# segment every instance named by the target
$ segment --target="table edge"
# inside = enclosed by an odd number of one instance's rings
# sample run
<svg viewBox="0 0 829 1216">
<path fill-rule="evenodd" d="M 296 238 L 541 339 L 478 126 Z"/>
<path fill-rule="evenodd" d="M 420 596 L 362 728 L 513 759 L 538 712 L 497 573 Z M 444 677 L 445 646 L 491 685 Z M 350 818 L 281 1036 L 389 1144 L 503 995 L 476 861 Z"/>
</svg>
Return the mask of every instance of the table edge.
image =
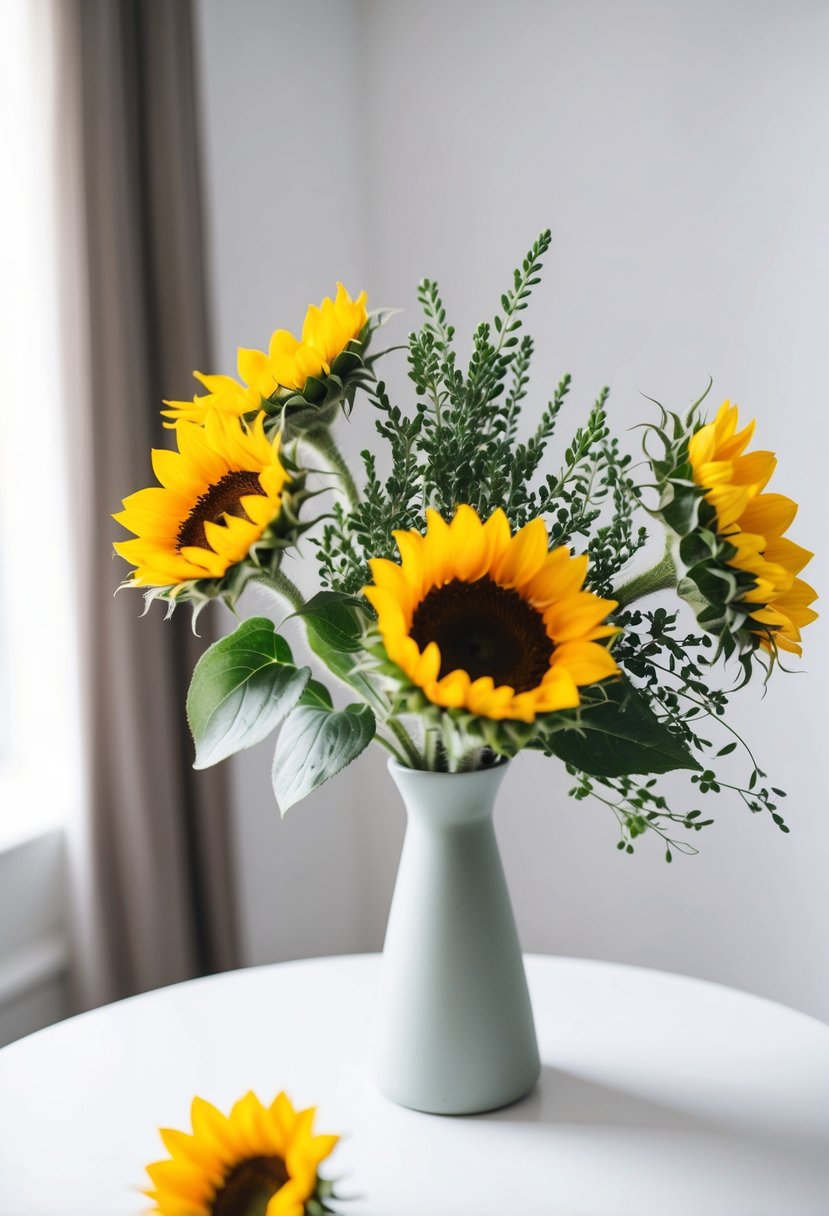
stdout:
<svg viewBox="0 0 829 1216">
<path fill-rule="evenodd" d="M 102 1015 L 117 1007 L 150 1000 L 183 986 L 207 986 L 235 975 L 268 970 L 321 967 L 329 963 L 343 964 L 354 963 L 366 965 L 382 959 L 382 952 L 365 952 L 312 956 L 250 965 L 183 980 L 129 996 L 67 1017 L 31 1033 L 0 1048 L 0 1068 L 8 1062 L 9 1057 L 43 1035 L 62 1033 L 65 1028 Z M 746 1000 L 770 1006 L 829 1031 L 829 1024 L 815 1016 L 763 995 L 712 980 L 637 964 L 561 954 L 553 955 L 525 952 L 523 958 L 531 969 L 551 963 L 639 972 L 695 987 L 702 986 L 737 996 Z"/>
</svg>

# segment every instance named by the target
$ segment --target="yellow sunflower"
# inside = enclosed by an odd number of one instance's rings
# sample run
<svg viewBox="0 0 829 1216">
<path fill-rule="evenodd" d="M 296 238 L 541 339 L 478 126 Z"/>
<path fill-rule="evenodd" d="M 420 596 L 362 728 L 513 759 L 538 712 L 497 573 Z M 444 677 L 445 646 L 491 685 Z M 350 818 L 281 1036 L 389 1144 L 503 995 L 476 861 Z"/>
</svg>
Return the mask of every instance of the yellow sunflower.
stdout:
<svg viewBox="0 0 829 1216">
<path fill-rule="evenodd" d="M 363 330 L 368 320 L 365 290 L 353 301 L 342 283 L 338 283 L 336 297 L 324 299 L 319 307 L 308 306 L 300 341 L 288 330 L 277 330 L 272 334 L 267 353 L 256 349 L 240 348 L 237 355 L 237 369 L 241 383 L 226 375 L 205 375 L 199 372 L 193 374 L 208 390 L 206 395 L 194 397 L 192 402 L 164 401 L 168 408 L 161 413 L 171 421 L 164 425 L 172 427 L 183 421 L 202 423 L 212 411 L 239 416 L 260 408 L 263 401 L 282 391 L 302 391 L 310 378 L 329 376 L 334 361 Z"/>
<path fill-rule="evenodd" d="M 800 628 L 818 617 L 810 606 L 818 593 L 797 576 L 814 555 L 783 535 L 798 512 L 796 503 L 783 495 L 763 492 L 777 464 L 773 453 L 766 451 L 745 452 L 754 432 L 754 420 L 739 431 L 738 408 L 726 400 L 711 423 L 704 425 L 689 440 L 688 455 L 695 483 L 704 490 L 704 497 L 715 512 L 717 534 L 736 551 L 726 559 L 728 565 L 751 576 L 754 585 L 741 596 L 748 608 L 750 619 L 766 629 L 759 642 L 768 650 L 773 646 L 800 655 Z"/>
<path fill-rule="evenodd" d="M 238 417 L 259 410 L 263 401 L 278 391 L 279 385 L 267 355 L 255 349 L 239 348 L 237 352 L 237 371 L 242 384 L 229 375 L 193 372 L 194 377 L 208 390 L 204 396 L 195 395 L 192 401 L 165 400 L 164 404 L 170 408 L 160 411 L 170 421 L 163 424 L 170 429 L 185 421 L 203 425 L 209 413 L 216 412 Z"/>
<path fill-rule="evenodd" d="M 576 707 L 580 704 L 579 688 L 620 673 L 603 640 L 617 632 L 603 621 L 617 604 L 583 589 L 588 557 L 572 557 L 564 545 L 550 552 L 544 521 L 534 519 L 513 536 L 505 513 L 498 508 L 484 524 L 472 507 L 460 504 L 450 525 L 437 512 L 428 509 L 426 536 L 413 531 L 394 532 L 402 563 L 377 558 L 370 562 L 374 583 L 363 591 L 378 613 L 378 626 L 387 655 L 434 704 L 447 708 L 464 708 L 482 717 L 533 722 L 538 714 Z"/>
<path fill-rule="evenodd" d="M 153 1185 L 144 1192 L 153 1202 L 152 1212 L 160 1216 L 303 1216 L 307 1202 L 315 1196 L 319 1188 L 318 1167 L 337 1145 L 338 1136 L 313 1134 L 314 1108 L 297 1112 L 283 1092 L 266 1108 L 252 1092 L 234 1104 L 228 1117 L 202 1098 L 194 1098 L 191 1109 L 192 1134 L 171 1129 L 161 1129 L 160 1134 L 169 1158 L 146 1167 Z"/>
<path fill-rule="evenodd" d="M 322 360 L 326 374 L 335 359 L 347 346 L 348 342 L 357 338 L 368 320 L 366 307 L 367 297 L 365 290 L 353 301 L 342 283 L 337 282 L 336 299 L 325 298 L 319 307 L 311 305 L 307 310 L 302 332 L 302 345 L 317 351 Z"/>
<path fill-rule="evenodd" d="M 261 413 L 249 427 L 232 417 L 212 412 L 203 427 L 183 421 L 177 429 L 178 451 L 154 450 L 151 458 L 160 486 L 143 489 L 123 500 L 124 509 L 112 517 L 136 535 L 133 539 L 115 543 L 114 549 L 135 567 L 130 580 L 133 585 L 166 587 L 192 580 L 221 578 L 229 568 L 242 560 L 280 512 L 287 475 L 279 457 L 279 437 L 269 440 L 264 433 L 264 417 Z"/>
</svg>

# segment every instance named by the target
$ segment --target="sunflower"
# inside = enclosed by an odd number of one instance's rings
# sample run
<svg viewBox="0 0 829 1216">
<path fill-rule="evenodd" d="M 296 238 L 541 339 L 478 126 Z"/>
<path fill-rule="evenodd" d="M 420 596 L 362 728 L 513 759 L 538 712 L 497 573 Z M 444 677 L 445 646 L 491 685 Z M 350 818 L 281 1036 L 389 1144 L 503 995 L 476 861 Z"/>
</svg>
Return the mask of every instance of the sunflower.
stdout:
<svg viewBox="0 0 829 1216">
<path fill-rule="evenodd" d="M 301 341 L 285 328 L 272 333 L 267 352 L 240 347 L 237 356 L 237 369 L 241 383 L 226 375 L 206 375 L 194 371 L 194 375 L 208 390 L 207 395 L 194 397 L 192 402 L 164 401 L 168 408 L 161 413 L 171 421 L 164 425 L 173 427 L 184 421 L 203 423 L 212 410 L 238 416 L 260 408 L 263 402 L 285 392 L 302 392 L 310 379 L 329 376 L 336 359 L 360 336 L 368 321 L 365 290 L 353 301 L 342 283 L 338 283 L 335 299 L 325 298 L 319 307 L 312 305 L 307 309 Z"/>
<path fill-rule="evenodd" d="M 185 421 L 203 425 L 212 411 L 238 417 L 260 410 L 263 399 L 268 398 L 279 388 L 263 352 L 240 347 L 237 352 L 237 369 L 241 384 L 231 376 L 222 374 L 205 374 L 198 371 L 193 372 L 194 377 L 208 390 L 203 396 L 195 395 L 192 401 L 165 400 L 164 404 L 170 408 L 161 411 L 163 417 L 171 420 L 162 424 L 170 430 Z"/>
<path fill-rule="evenodd" d="M 153 1202 L 152 1212 L 160 1216 L 304 1216 L 308 1202 L 317 1199 L 316 1210 L 328 1211 L 318 1196 L 331 1193 L 327 1184 L 318 1179 L 318 1166 L 336 1147 L 338 1136 L 313 1134 L 314 1108 L 297 1112 L 284 1092 L 268 1108 L 251 1092 L 234 1104 L 228 1117 L 202 1098 L 194 1098 L 191 1109 L 192 1134 L 171 1129 L 161 1129 L 160 1134 L 169 1158 L 146 1167 L 153 1185 L 144 1192 Z"/>
<path fill-rule="evenodd" d="M 814 555 L 783 535 L 798 512 L 796 503 L 783 495 L 763 492 L 777 464 L 773 453 L 766 451 L 746 452 L 754 431 L 754 420 L 739 431 L 738 407 L 725 400 L 713 421 L 699 428 L 688 441 L 688 457 L 693 477 L 714 517 L 707 522 L 724 546 L 722 555 L 725 566 L 736 573 L 739 583 L 738 598 L 747 616 L 747 628 L 758 635 L 760 645 L 769 651 L 774 647 L 800 655 L 800 628 L 817 618 L 810 606 L 816 597 L 814 589 L 797 576 Z"/>
<path fill-rule="evenodd" d="M 336 357 L 345 350 L 349 342 L 358 338 L 366 324 L 368 319 L 366 307 L 367 297 L 365 290 L 353 301 L 342 283 L 337 282 L 336 299 L 325 298 L 318 308 L 312 305 L 307 309 L 302 332 L 302 345 L 317 352 L 323 361 L 323 368 L 327 374 Z"/>
<path fill-rule="evenodd" d="M 428 510 L 425 537 L 414 531 L 394 532 L 402 562 L 374 558 L 370 563 L 374 584 L 363 589 L 378 614 L 378 627 L 387 656 L 433 704 L 450 709 L 465 709 L 486 719 L 534 722 L 536 715 L 580 706 L 579 688 L 620 673 L 603 640 L 617 632 L 603 621 L 617 604 L 583 589 L 588 557 L 572 557 L 564 545 L 549 553 L 546 526 L 536 518 L 512 536 L 507 516 L 499 507 L 484 524 L 470 505 L 459 505 L 450 525 L 435 510 Z"/>
<path fill-rule="evenodd" d="M 153 469 L 162 485 L 141 490 L 123 500 L 123 510 L 112 517 L 136 535 L 133 539 L 115 543 L 114 549 L 135 567 L 129 581 L 136 586 L 171 587 L 192 580 L 223 578 L 229 568 L 242 561 L 280 513 L 287 474 L 279 458 L 279 436 L 272 440 L 266 438 L 262 413 L 247 427 L 238 419 L 212 412 L 202 428 L 190 422 L 182 422 L 177 429 L 178 451 L 153 450 Z"/>
</svg>

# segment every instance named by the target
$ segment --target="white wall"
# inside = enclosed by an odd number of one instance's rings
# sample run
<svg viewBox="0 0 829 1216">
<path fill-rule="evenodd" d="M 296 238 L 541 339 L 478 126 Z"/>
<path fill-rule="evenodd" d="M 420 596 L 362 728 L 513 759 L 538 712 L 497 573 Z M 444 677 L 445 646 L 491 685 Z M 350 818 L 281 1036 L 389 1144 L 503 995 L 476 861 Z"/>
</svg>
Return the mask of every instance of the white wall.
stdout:
<svg viewBox="0 0 829 1216">
<path fill-rule="evenodd" d="M 364 159 L 361 122 L 360 29 L 356 4 L 313 0 L 303 3 L 201 1 L 199 6 L 209 215 L 218 357 L 221 365 L 233 370 L 237 345 L 264 346 L 275 327 L 298 328 L 308 303 L 331 293 L 338 278 L 353 286 L 367 281 L 364 212 Z M 399 837 L 398 826 L 379 804 L 362 807 L 363 792 L 354 780 L 330 784 L 281 823 L 270 789 L 272 744 L 265 743 L 232 764 L 237 826 L 237 849 L 246 958 L 256 961 L 380 948 Z M 291 574 L 311 587 L 313 564 Z M 354 772 L 373 772 L 375 757 L 363 757 Z"/>
<path fill-rule="evenodd" d="M 827 156 L 829 8 L 821 3 L 479 3 L 279 3 L 200 1 L 213 259 L 220 354 L 227 365 L 236 344 L 262 342 L 275 324 L 298 324 L 305 304 L 320 297 L 337 277 L 369 290 L 371 301 L 407 308 L 396 337 L 417 323 L 414 286 L 424 273 L 438 277 L 461 335 L 492 310 L 516 262 L 541 227 L 552 226 L 555 241 L 544 284 L 526 320 L 538 343 L 532 410 L 539 410 L 562 370 L 575 374 L 574 402 L 561 427 L 565 439 L 601 384 L 611 383 L 615 425 L 626 429 L 649 409 L 640 392 L 681 408 L 714 376 L 716 402 L 726 394 L 759 419 L 758 432 L 781 459 L 774 487 L 802 502 L 795 536 L 810 548 L 826 550 L 822 490 L 829 360 L 825 335 Z M 821 764 L 826 733 L 827 632 L 820 622 L 808 632 L 804 675 L 775 677 L 765 700 L 757 687 L 735 700 L 735 717 L 789 796 L 787 838 L 734 803 L 721 803 L 718 826 L 697 838 L 702 855 L 665 866 L 659 848 L 644 843 L 632 859 L 615 852 L 613 824 L 601 807 L 566 800 L 566 777 L 554 763 L 521 756 L 504 790 L 498 825 L 523 941 L 528 949 L 612 958 L 686 972 L 745 987 L 829 1018 L 829 924 L 824 867 L 829 831 Z M 279 824 L 270 800 L 267 745 L 235 763 L 237 812 L 249 959 L 378 947 L 400 839 L 401 818 L 378 755 L 371 755 Z M 346 446 L 356 452 L 371 432 L 365 412 L 347 429 Z M 809 572 L 824 587 L 826 559 L 818 556 Z M 403 396 L 407 386 L 402 364 L 390 380 Z"/>
</svg>

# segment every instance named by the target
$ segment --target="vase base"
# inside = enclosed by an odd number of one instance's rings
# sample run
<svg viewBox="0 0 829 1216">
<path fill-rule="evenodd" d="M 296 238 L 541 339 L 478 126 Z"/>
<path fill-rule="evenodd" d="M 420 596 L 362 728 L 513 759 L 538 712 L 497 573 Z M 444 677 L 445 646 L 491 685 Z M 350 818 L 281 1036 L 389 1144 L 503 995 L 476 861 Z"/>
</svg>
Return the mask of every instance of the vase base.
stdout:
<svg viewBox="0 0 829 1216">
<path fill-rule="evenodd" d="M 396 1105 L 425 1114 L 452 1117 L 470 1116 L 488 1113 L 510 1106 L 526 1097 L 535 1087 L 541 1075 L 541 1062 L 536 1059 L 534 1066 L 528 1069 L 524 1075 L 509 1086 L 505 1085 L 496 1089 L 482 1086 L 479 1090 L 468 1090 L 461 1096 L 448 1089 L 429 1092 L 404 1092 L 379 1080 L 375 1083 L 381 1094 Z"/>
</svg>

